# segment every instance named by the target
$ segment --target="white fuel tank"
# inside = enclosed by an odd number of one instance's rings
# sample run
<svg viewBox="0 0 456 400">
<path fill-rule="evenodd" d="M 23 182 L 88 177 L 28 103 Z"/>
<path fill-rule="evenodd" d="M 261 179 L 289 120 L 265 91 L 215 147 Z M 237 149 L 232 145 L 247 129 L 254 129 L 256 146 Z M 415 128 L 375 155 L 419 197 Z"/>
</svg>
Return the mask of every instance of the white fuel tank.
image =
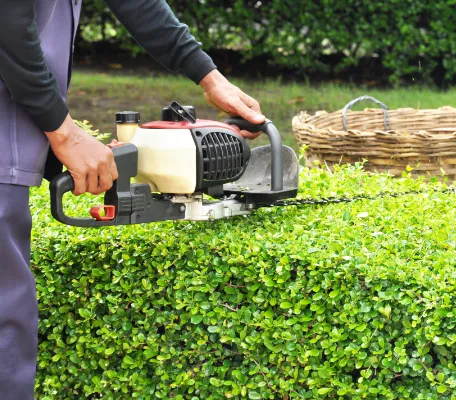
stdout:
<svg viewBox="0 0 456 400">
<path fill-rule="evenodd" d="M 139 183 L 149 184 L 152 191 L 168 194 L 191 194 L 195 192 L 196 186 L 196 147 L 190 130 L 186 129 L 142 129 L 136 124 L 119 124 L 117 134 L 119 141 L 133 143 L 138 149 L 138 174 L 135 180 Z"/>
<path fill-rule="evenodd" d="M 191 194 L 195 192 L 196 184 L 196 147 L 190 131 L 185 129 L 145 129 L 137 128 L 130 141 L 133 144 L 138 148 L 138 175 L 136 179 L 137 182 L 151 185 L 151 190 L 169 194 Z"/>
</svg>

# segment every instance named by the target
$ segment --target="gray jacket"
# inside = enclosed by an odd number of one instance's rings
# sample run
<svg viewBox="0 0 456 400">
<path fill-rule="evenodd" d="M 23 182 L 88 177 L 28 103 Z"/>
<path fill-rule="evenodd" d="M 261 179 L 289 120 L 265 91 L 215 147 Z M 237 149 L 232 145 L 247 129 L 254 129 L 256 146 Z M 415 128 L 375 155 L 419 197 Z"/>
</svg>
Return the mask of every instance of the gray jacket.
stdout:
<svg viewBox="0 0 456 400">
<path fill-rule="evenodd" d="M 49 144 L 43 131 L 53 131 L 60 126 L 68 113 L 65 101 L 71 73 L 71 63 L 75 33 L 78 25 L 82 0 L 3 0 L 0 19 L 0 183 L 30 186 L 40 185 L 44 174 L 50 179 L 61 171 L 61 165 L 49 150 Z M 201 46 L 188 31 L 188 27 L 178 21 L 164 0 L 105 0 L 106 3 L 138 42 L 159 62 L 172 71 L 182 71 L 196 83 L 216 67 L 208 56 L 201 50 Z"/>
</svg>

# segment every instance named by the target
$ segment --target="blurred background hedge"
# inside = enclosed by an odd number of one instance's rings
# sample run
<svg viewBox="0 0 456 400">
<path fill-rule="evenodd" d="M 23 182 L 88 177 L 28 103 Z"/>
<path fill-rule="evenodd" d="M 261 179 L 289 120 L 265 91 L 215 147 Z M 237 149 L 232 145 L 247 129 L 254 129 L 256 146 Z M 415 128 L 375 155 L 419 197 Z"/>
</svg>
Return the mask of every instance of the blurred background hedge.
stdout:
<svg viewBox="0 0 456 400">
<path fill-rule="evenodd" d="M 232 0 L 201 0 L 197 1 L 169 0 L 170 5 L 180 19 L 191 27 L 191 31 L 223 68 L 229 72 L 236 67 L 235 63 L 255 60 L 256 71 L 260 73 L 268 68 L 276 72 L 281 71 L 285 76 L 302 77 L 315 75 L 323 78 L 376 79 L 380 76 L 390 83 L 434 82 L 443 87 L 456 80 L 456 26 L 454 22 L 454 0 L 437 0 L 433 1 L 413 0 L 366 1 L 360 0 L 282 0 L 260 1 Z M 115 19 L 101 0 L 85 0 L 78 41 L 79 54 L 99 54 L 99 50 L 108 49 L 112 53 L 112 48 L 124 50 L 126 55 L 139 56 L 142 52 Z"/>
</svg>

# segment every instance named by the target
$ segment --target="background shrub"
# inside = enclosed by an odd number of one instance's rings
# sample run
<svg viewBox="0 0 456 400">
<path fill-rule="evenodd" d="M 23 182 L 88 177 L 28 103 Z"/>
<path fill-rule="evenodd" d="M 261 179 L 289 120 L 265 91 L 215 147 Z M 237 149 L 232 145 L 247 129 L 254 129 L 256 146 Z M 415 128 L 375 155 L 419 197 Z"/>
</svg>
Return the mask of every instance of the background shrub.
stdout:
<svg viewBox="0 0 456 400">
<path fill-rule="evenodd" d="M 313 73 L 335 75 L 341 72 L 359 75 L 361 66 L 369 76 L 377 80 L 388 77 L 392 83 L 422 81 L 429 82 L 434 81 L 442 85 L 453 82 L 456 74 L 456 29 L 453 22 L 454 2 L 447 0 L 426 1 L 418 0 L 391 1 L 333 0 L 274 0 L 268 1 L 228 0 L 213 0 L 197 1 L 169 0 L 168 2 L 181 20 L 189 25 L 198 39 L 202 41 L 206 50 L 233 50 L 238 52 L 246 59 L 260 57 L 261 62 L 298 71 L 302 76 Z M 101 0 L 86 0 L 81 22 L 82 27 L 79 44 L 84 47 L 84 42 L 108 41 L 129 50 L 134 56 L 142 51 L 113 17 Z M 369 73 L 373 69 L 377 74 Z"/>
<path fill-rule="evenodd" d="M 430 188 L 426 194 L 320 207 L 262 209 L 250 217 L 210 223 L 173 222 L 97 230 L 85 230 L 58 225 L 49 215 L 46 187 L 34 191 L 32 199 L 34 221 L 32 265 L 37 278 L 40 306 L 40 350 L 37 392 L 40 399 L 225 399 L 455 399 L 456 379 L 455 351 L 456 221 L 453 197 L 433 192 L 438 184 L 366 174 L 360 166 L 339 168 L 334 174 L 315 167 L 301 171 L 301 196 L 326 196 Z M 89 200 L 68 198 L 73 213 L 88 209 Z"/>
</svg>

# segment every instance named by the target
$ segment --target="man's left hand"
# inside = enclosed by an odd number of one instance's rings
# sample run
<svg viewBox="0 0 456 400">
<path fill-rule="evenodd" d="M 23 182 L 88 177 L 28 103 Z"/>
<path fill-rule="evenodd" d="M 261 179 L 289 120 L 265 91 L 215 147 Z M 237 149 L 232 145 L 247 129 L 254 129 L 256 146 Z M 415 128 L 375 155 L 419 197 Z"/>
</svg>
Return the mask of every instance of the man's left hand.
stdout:
<svg viewBox="0 0 456 400">
<path fill-rule="evenodd" d="M 246 94 L 236 86 L 232 84 L 217 70 L 214 70 L 203 78 L 199 85 L 204 89 L 204 94 L 208 102 L 217 108 L 232 116 L 239 116 L 254 124 L 259 124 L 265 122 L 265 116 L 262 115 L 259 103 L 254 99 Z M 262 132 L 254 133 L 243 130 L 239 134 L 248 139 L 254 139 L 259 136 Z"/>
</svg>

